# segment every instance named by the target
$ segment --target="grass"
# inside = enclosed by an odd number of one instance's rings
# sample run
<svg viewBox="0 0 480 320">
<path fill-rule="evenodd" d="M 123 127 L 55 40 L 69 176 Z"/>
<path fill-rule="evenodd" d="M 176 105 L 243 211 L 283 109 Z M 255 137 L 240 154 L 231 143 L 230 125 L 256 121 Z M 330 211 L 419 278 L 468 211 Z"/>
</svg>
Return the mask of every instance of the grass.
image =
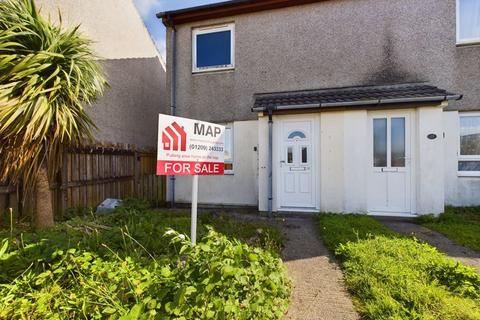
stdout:
<svg viewBox="0 0 480 320">
<path fill-rule="evenodd" d="M 352 215 L 330 214 L 320 214 L 319 219 L 320 233 L 327 248 L 334 252 L 339 245 L 349 242 L 354 242 L 363 239 L 367 239 L 373 236 L 383 235 L 386 236 L 399 236 L 397 234 L 371 217 L 364 215 Z"/>
<path fill-rule="evenodd" d="M 447 207 L 444 213 L 437 218 L 430 215 L 421 217 L 417 221 L 424 226 L 441 233 L 455 242 L 459 244 L 477 251 L 480 251 L 480 207 Z"/>
<path fill-rule="evenodd" d="M 480 319 L 480 275 L 473 269 L 457 263 L 427 244 L 418 241 L 412 238 L 402 236 L 385 227 L 371 217 L 360 215 L 343 215 L 323 214 L 318 217 L 321 236 L 329 249 L 333 251 L 341 263 L 344 274 L 345 284 L 354 297 L 354 303 L 364 319 L 456 319 L 460 320 L 473 319 Z"/>
<path fill-rule="evenodd" d="M 149 210 L 142 202 L 132 201 L 112 214 L 92 215 L 70 219 L 47 231 L 36 232 L 26 229 L 0 230 L 0 319 L 86 318 L 105 319 L 204 319 L 208 318 L 227 319 L 280 319 L 288 306 L 290 284 L 279 256 L 283 243 L 282 235 L 277 229 L 263 223 L 241 221 L 225 215 L 199 214 L 198 243 L 194 248 L 189 242 L 190 218 L 187 211 Z"/>
<path fill-rule="evenodd" d="M 9 227 L 0 230 L 0 238 L 7 238 L 12 235 L 18 241 L 32 243 L 44 240 L 54 248 L 67 249 L 73 247 L 103 253 L 108 252 L 112 249 L 117 250 L 121 255 L 125 250 L 122 232 L 127 232 L 133 238 L 142 244 L 147 250 L 155 255 L 162 255 L 166 245 L 161 236 L 170 228 L 186 235 L 190 235 L 190 214 L 188 210 L 150 210 L 142 204 L 138 205 L 137 200 L 129 200 L 134 202 L 134 211 L 127 209 L 121 209 L 114 213 L 99 215 L 91 214 L 79 217 L 75 217 L 58 224 L 53 228 L 46 231 L 36 232 L 26 227 L 10 231 Z M 207 212 L 198 215 L 198 222 L 197 239 L 201 238 L 208 233 L 208 227 L 210 226 L 220 233 L 249 245 L 262 248 L 279 255 L 283 245 L 283 237 L 279 230 L 261 222 L 252 222 L 240 221 L 225 215 L 216 215 Z M 101 248 L 102 243 L 108 244 L 109 248 Z M 140 205 L 140 209 L 135 208 Z"/>
</svg>

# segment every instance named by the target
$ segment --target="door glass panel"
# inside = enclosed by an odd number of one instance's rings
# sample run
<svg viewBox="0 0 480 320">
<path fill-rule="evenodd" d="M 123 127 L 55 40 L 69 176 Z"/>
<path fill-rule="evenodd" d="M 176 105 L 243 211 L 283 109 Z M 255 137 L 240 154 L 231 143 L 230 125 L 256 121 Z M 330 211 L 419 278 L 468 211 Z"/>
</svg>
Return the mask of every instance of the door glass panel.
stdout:
<svg viewBox="0 0 480 320">
<path fill-rule="evenodd" d="M 288 147 L 287 150 L 287 163 L 292 164 L 293 162 L 293 147 Z"/>
<path fill-rule="evenodd" d="M 302 164 L 304 164 L 308 163 L 308 151 L 307 147 L 302 147 L 301 150 L 301 154 Z"/>
<path fill-rule="evenodd" d="M 405 118 L 392 118 L 391 121 L 391 167 L 405 167 Z"/>
<path fill-rule="evenodd" d="M 387 119 L 373 119 L 373 137 L 374 141 L 373 145 L 374 167 L 387 167 Z"/>
<path fill-rule="evenodd" d="M 303 132 L 299 131 L 295 131 L 291 133 L 290 133 L 288 137 L 288 139 L 306 139 L 306 135 Z"/>
<path fill-rule="evenodd" d="M 461 171 L 479 171 L 480 173 L 480 161 L 459 161 L 458 166 L 458 170 Z"/>
</svg>

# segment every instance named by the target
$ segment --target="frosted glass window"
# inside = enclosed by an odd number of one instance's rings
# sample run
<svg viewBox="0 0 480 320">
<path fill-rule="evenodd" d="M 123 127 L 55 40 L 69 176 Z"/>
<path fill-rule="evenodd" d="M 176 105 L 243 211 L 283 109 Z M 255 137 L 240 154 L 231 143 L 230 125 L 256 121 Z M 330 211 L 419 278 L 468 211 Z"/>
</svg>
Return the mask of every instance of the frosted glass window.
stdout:
<svg viewBox="0 0 480 320">
<path fill-rule="evenodd" d="M 288 164 L 292 164 L 293 162 L 293 147 L 288 147 L 287 150 L 287 162 Z"/>
<path fill-rule="evenodd" d="M 308 148 L 306 147 L 302 147 L 301 150 L 301 154 L 302 164 L 304 164 L 308 163 Z"/>
<path fill-rule="evenodd" d="M 405 118 L 392 118 L 391 121 L 391 167 L 405 167 Z"/>
<path fill-rule="evenodd" d="M 374 167 L 387 167 L 387 119 L 374 119 L 373 122 L 374 135 L 373 137 L 374 141 L 373 146 L 374 146 L 373 150 L 374 162 Z"/>
<path fill-rule="evenodd" d="M 288 137 L 288 139 L 306 139 L 306 135 L 303 132 L 299 131 L 295 131 L 291 133 L 290 133 Z"/>
</svg>

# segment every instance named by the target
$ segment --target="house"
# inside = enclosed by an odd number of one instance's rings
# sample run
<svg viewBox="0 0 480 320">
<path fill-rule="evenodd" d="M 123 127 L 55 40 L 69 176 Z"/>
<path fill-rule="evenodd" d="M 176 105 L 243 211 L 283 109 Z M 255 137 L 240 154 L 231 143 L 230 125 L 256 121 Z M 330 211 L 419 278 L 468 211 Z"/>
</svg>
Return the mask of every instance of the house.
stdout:
<svg viewBox="0 0 480 320">
<path fill-rule="evenodd" d="M 226 128 L 226 176 L 200 177 L 199 202 L 211 205 L 253 206 L 262 211 L 351 212 L 398 216 L 410 216 L 443 212 L 445 205 L 480 205 L 480 63 L 480 0 L 326 0 L 322 1 L 308 0 L 236 0 L 157 14 L 167 28 L 167 87 L 171 92 L 169 102 L 175 115 L 225 124 Z M 172 201 L 189 203 L 191 194 L 190 177 L 171 178 L 168 195 Z"/>
<path fill-rule="evenodd" d="M 159 112 L 167 112 L 167 96 L 165 84 L 166 76 L 165 67 L 153 42 L 132 0 L 36 0 L 37 5 L 43 15 L 58 23 L 60 11 L 63 26 L 72 27 L 79 25 L 81 32 L 87 37 L 93 41 L 92 45 L 94 50 L 101 60 L 106 73 L 109 86 L 105 91 L 105 95 L 99 99 L 93 108 L 88 108 L 94 122 L 99 129 L 96 134 L 96 139 L 100 142 L 106 144 L 130 144 L 142 149 L 151 149 L 156 148 L 157 116 Z"/>
</svg>

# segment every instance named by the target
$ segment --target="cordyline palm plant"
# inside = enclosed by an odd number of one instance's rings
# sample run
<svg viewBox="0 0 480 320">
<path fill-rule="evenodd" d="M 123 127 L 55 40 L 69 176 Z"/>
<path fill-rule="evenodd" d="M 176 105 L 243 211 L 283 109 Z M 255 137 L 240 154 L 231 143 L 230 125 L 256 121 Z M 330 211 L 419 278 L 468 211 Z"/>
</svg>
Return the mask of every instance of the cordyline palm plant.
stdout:
<svg viewBox="0 0 480 320">
<path fill-rule="evenodd" d="M 61 22 L 57 25 L 40 16 L 33 0 L 7 0 L 0 3 L 0 181 L 9 180 L 14 183 L 22 183 L 26 195 L 32 196 L 36 194 L 36 209 L 34 217 L 35 227 L 42 228 L 53 225 L 53 211 L 49 183 L 58 171 L 61 164 L 63 151 L 67 147 L 92 141 L 92 133 L 95 127 L 83 106 L 92 104 L 103 91 L 106 81 L 98 60 L 90 48 L 91 42 L 80 35 L 78 27 L 66 31 L 62 27 Z"/>
</svg>

